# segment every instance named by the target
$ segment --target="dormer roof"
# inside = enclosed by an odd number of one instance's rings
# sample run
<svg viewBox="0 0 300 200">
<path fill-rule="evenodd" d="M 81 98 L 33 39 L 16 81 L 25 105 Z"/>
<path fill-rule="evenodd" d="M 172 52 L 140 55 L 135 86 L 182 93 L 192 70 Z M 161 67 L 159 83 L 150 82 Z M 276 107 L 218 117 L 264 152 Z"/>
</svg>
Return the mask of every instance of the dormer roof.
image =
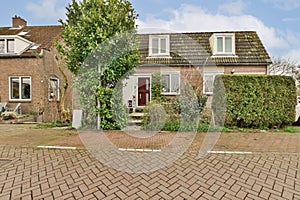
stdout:
<svg viewBox="0 0 300 200">
<path fill-rule="evenodd" d="M 47 50 L 51 50 L 53 47 L 55 39 L 58 38 L 62 30 L 62 26 L 52 25 L 54 26 L 21 26 L 17 28 L 18 27 L 0 27 L 0 40 L 2 36 L 3 37 L 7 37 L 14 38 L 20 37 L 27 41 L 31 43 L 31 46 L 27 46 L 29 47 L 23 51 L 22 54 L 18 55 L 0 55 L 1 57 L 6 56 L 36 56 L 41 54 L 42 50 L 43 49 Z"/>
</svg>

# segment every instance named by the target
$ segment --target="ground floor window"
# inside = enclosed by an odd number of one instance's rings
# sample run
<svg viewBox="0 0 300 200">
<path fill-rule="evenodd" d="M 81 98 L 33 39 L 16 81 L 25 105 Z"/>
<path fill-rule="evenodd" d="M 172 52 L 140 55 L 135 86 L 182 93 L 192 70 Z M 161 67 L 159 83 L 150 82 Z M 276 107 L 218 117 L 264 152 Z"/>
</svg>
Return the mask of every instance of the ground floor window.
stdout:
<svg viewBox="0 0 300 200">
<path fill-rule="evenodd" d="M 166 72 L 162 73 L 162 93 L 166 95 L 176 95 L 180 93 L 180 79 L 179 72 L 173 72 L 169 73 Z"/>
<path fill-rule="evenodd" d="M 9 82 L 10 100 L 31 100 L 31 77 L 21 76 L 17 76 L 15 77 L 9 77 Z"/>
<path fill-rule="evenodd" d="M 49 79 L 49 83 L 48 96 L 49 100 L 53 101 L 54 100 L 59 100 L 59 79 L 55 78 L 51 78 Z"/>
<path fill-rule="evenodd" d="M 204 94 L 213 94 L 213 88 L 215 75 L 211 74 L 207 74 L 209 75 L 204 75 L 203 88 L 204 86 L 203 92 L 204 90 Z"/>
</svg>

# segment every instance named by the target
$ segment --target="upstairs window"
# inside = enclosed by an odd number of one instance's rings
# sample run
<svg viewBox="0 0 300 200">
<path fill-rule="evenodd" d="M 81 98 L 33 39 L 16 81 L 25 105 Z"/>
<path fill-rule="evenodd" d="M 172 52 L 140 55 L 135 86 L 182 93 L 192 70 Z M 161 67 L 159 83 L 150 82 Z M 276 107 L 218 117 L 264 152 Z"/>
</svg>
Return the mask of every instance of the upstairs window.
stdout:
<svg viewBox="0 0 300 200">
<path fill-rule="evenodd" d="M 10 54 L 15 53 L 15 40 L 13 39 L 0 39 L 0 54 Z"/>
<path fill-rule="evenodd" d="M 169 35 L 153 35 L 149 37 L 149 56 L 155 57 L 156 56 L 169 56 L 170 54 L 169 52 L 170 50 Z"/>
<path fill-rule="evenodd" d="M 224 54 L 228 53 L 232 53 L 232 36 L 218 36 L 217 39 L 217 53 L 224 53 Z"/>
<path fill-rule="evenodd" d="M 235 35 L 230 33 L 219 34 L 219 33 L 217 34 L 213 34 L 213 35 L 210 40 L 211 46 L 213 51 L 213 55 L 216 56 L 235 56 Z"/>
</svg>

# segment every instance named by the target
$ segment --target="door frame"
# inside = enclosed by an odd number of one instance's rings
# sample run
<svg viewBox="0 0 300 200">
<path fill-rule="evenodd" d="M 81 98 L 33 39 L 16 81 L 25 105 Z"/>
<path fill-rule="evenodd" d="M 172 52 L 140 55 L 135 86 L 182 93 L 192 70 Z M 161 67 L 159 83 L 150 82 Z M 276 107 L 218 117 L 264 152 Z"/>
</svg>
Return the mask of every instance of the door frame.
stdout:
<svg viewBox="0 0 300 200">
<path fill-rule="evenodd" d="M 137 90 L 136 88 L 136 107 L 141 108 L 146 107 L 144 106 L 139 106 L 139 102 L 137 101 L 139 101 L 138 94 L 138 82 L 139 78 L 149 78 L 150 82 L 149 84 L 151 85 L 149 85 L 150 89 L 149 87 L 150 91 L 149 102 L 151 102 L 151 98 L 152 90 L 151 92 L 152 79 L 152 75 L 148 74 L 150 75 L 146 75 L 147 74 L 143 75 L 137 75 L 136 86 Z"/>
</svg>

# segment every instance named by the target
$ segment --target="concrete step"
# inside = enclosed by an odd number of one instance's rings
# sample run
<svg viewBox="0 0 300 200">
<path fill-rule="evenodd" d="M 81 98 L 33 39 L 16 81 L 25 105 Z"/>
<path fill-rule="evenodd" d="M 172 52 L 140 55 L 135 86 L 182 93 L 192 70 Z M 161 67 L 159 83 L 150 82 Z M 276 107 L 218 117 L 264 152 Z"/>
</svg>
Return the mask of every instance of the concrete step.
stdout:
<svg viewBox="0 0 300 200">
<path fill-rule="evenodd" d="M 141 125 L 143 121 L 141 120 L 130 120 L 128 123 L 128 125 Z"/>
<path fill-rule="evenodd" d="M 140 118 L 145 116 L 145 113 L 138 113 L 134 112 L 136 113 L 130 113 L 129 116 L 133 118 Z"/>
</svg>

